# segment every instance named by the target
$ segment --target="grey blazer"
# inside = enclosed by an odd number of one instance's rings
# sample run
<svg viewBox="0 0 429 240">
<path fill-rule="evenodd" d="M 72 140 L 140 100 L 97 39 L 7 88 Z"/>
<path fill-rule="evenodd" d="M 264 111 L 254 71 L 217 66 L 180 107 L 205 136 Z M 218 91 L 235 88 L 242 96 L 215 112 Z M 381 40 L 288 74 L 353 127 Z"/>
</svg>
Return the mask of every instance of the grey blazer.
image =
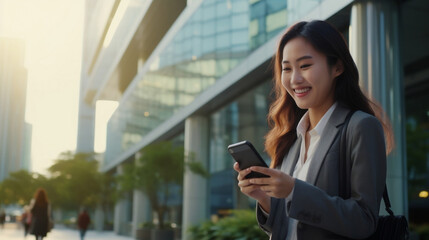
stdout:
<svg viewBox="0 0 429 240">
<path fill-rule="evenodd" d="M 386 156 L 384 134 L 380 122 L 374 117 L 361 111 L 355 112 L 351 118 L 347 130 L 347 148 L 346 152 L 351 170 L 351 199 L 343 199 L 338 196 L 339 192 L 338 176 L 339 170 L 339 142 L 341 129 L 349 110 L 339 104 L 334 111 L 329 119 L 314 155 L 311 165 L 308 170 L 307 181 L 296 180 L 292 198 L 289 202 L 284 199 L 271 198 L 271 211 L 267 218 L 257 206 L 257 218 L 260 227 L 271 236 L 271 240 L 285 240 L 287 235 L 289 217 L 298 220 L 297 235 L 299 240 L 324 239 L 361 239 L 369 237 L 376 230 L 380 204 L 385 184 L 386 174 Z M 302 139 L 299 137 L 284 158 L 285 169 L 288 174 L 292 174 L 299 156 Z"/>
</svg>

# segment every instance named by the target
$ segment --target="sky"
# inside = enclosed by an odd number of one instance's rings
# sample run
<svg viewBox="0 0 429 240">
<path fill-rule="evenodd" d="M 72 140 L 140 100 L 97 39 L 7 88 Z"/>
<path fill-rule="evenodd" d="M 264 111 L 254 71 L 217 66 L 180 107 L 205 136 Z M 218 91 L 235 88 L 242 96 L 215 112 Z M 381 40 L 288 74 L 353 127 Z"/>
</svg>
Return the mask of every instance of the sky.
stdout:
<svg viewBox="0 0 429 240">
<path fill-rule="evenodd" d="M 72 151 L 76 148 L 79 88 L 81 65 L 83 24 L 84 16 L 84 0 L 0 0 L 0 37 L 11 37 L 26 40 L 26 49 L 25 66 L 28 72 L 28 77 L 26 111 L 26 122 L 32 124 L 32 171 L 46 174 L 49 167 L 62 151 Z"/>
</svg>

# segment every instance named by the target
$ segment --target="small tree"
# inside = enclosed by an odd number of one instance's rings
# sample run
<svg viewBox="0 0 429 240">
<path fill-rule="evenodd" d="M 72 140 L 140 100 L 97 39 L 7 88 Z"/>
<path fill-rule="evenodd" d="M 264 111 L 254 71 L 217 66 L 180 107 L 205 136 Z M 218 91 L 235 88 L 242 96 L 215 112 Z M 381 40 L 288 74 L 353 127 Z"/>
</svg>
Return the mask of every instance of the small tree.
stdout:
<svg viewBox="0 0 429 240">
<path fill-rule="evenodd" d="M 15 172 L 11 172 L 8 178 L 4 179 L 2 183 L 0 183 L 0 204 L 18 204 L 23 205 L 28 204 L 34 193 L 38 187 L 46 187 L 47 179 L 43 175 L 29 172 L 25 170 L 20 170 Z"/>
<path fill-rule="evenodd" d="M 185 156 L 184 148 L 180 146 L 174 146 L 170 141 L 164 141 L 149 145 L 141 150 L 141 155 L 136 164 L 129 164 L 124 166 L 124 173 L 118 177 L 118 181 L 121 185 L 121 189 L 127 191 L 135 189 L 139 189 L 146 194 L 150 202 L 152 209 L 157 213 L 159 221 L 159 228 L 165 228 L 164 215 L 168 209 L 167 202 L 173 185 L 183 186 L 183 174 L 185 170 L 185 166 L 190 170 L 200 175 L 204 176 L 208 175 L 204 168 L 198 163 L 192 160 L 185 162 L 185 157 L 192 158 L 192 155 Z"/>
<path fill-rule="evenodd" d="M 55 162 L 49 169 L 52 176 L 51 180 L 55 181 L 55 188 L 57 197 L 52 199 L 55 204 L 62 209 L 75 210 L 83 206 L 95 207 L 99 203 L 110 196 L 103 195 L 108 193 L 108 187 L 105 174 L 98 171 L 98 161 L 97 161 L 94 153 L 79 153 L 65 152 L 60 154 L 59 158 Z"/>
</svg>

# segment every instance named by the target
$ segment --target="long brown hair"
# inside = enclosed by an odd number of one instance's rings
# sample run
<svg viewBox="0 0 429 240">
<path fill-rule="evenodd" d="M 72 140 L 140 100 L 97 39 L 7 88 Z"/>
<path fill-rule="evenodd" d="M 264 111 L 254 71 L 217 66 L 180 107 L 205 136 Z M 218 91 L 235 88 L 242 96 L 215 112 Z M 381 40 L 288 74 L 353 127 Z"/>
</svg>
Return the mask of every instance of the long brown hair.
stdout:
<svg viewBox="0 0 429 240">
<path fill-rule="evenodd" d="M 48 205 L 48 199 L 46 191 L 42 188 L 39 188 L 35 193 L 34 197 L 35 201 L 35 206 L 44 206 Z"/>
<path fill-rule="evenodd" d="M 334 66 L 339 60 L 343 65 L 343 73 L 336 78 L 335 85 L 335 101 L 353 110 L 360 110 L 369 114 L 377 117 L 383 125 L 388 151 L 390 151 L 393 144 L 392 133 L 389 125 L 386 116 L 381 117 L 382 109 L 378 105 L 367 98 L 360 88 L 359 83 L 359 73 L 350 53 L 347 44 L 342 35 L 338 30 L 328 23 L 323 21 L 316 20 L 309 22 L 299 22 L 289 27 L 279 41 L 274 60 L 274 89 L 275 99 L 271 105 L 267 117 L 270 130 L 265 137 L 265 149 L 272 159 L 270 167 L 278 167 L 282 162 L 283 158 L 297 138 L 296 128 L 299 121 L 306 111 L 305 109 L 300 109 L 296 104 L 293 98 L 288 94 L 281 81 L 283 50 L 286 44 L 292 39 L 298 37 L 302 37 L 309 41 L 316 50 L 326 55 L 329 66 Z"/>
</svg>

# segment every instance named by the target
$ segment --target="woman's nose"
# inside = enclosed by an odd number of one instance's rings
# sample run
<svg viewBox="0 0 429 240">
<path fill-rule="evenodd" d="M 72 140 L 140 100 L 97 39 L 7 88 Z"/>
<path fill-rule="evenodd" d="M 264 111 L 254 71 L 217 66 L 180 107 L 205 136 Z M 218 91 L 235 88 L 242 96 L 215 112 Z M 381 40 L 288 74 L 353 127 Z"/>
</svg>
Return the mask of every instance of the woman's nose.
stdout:
<svg viewBox="0 0 429 240">
<path fill-rule="evenodd" d="M 293 71 L 291 75 L 291 79 L 290 80 L 292 84 L 297 84 L 302 82 L 303 80 L 303 78 L 300 72 L 298 71 Z"/>
</svg>

